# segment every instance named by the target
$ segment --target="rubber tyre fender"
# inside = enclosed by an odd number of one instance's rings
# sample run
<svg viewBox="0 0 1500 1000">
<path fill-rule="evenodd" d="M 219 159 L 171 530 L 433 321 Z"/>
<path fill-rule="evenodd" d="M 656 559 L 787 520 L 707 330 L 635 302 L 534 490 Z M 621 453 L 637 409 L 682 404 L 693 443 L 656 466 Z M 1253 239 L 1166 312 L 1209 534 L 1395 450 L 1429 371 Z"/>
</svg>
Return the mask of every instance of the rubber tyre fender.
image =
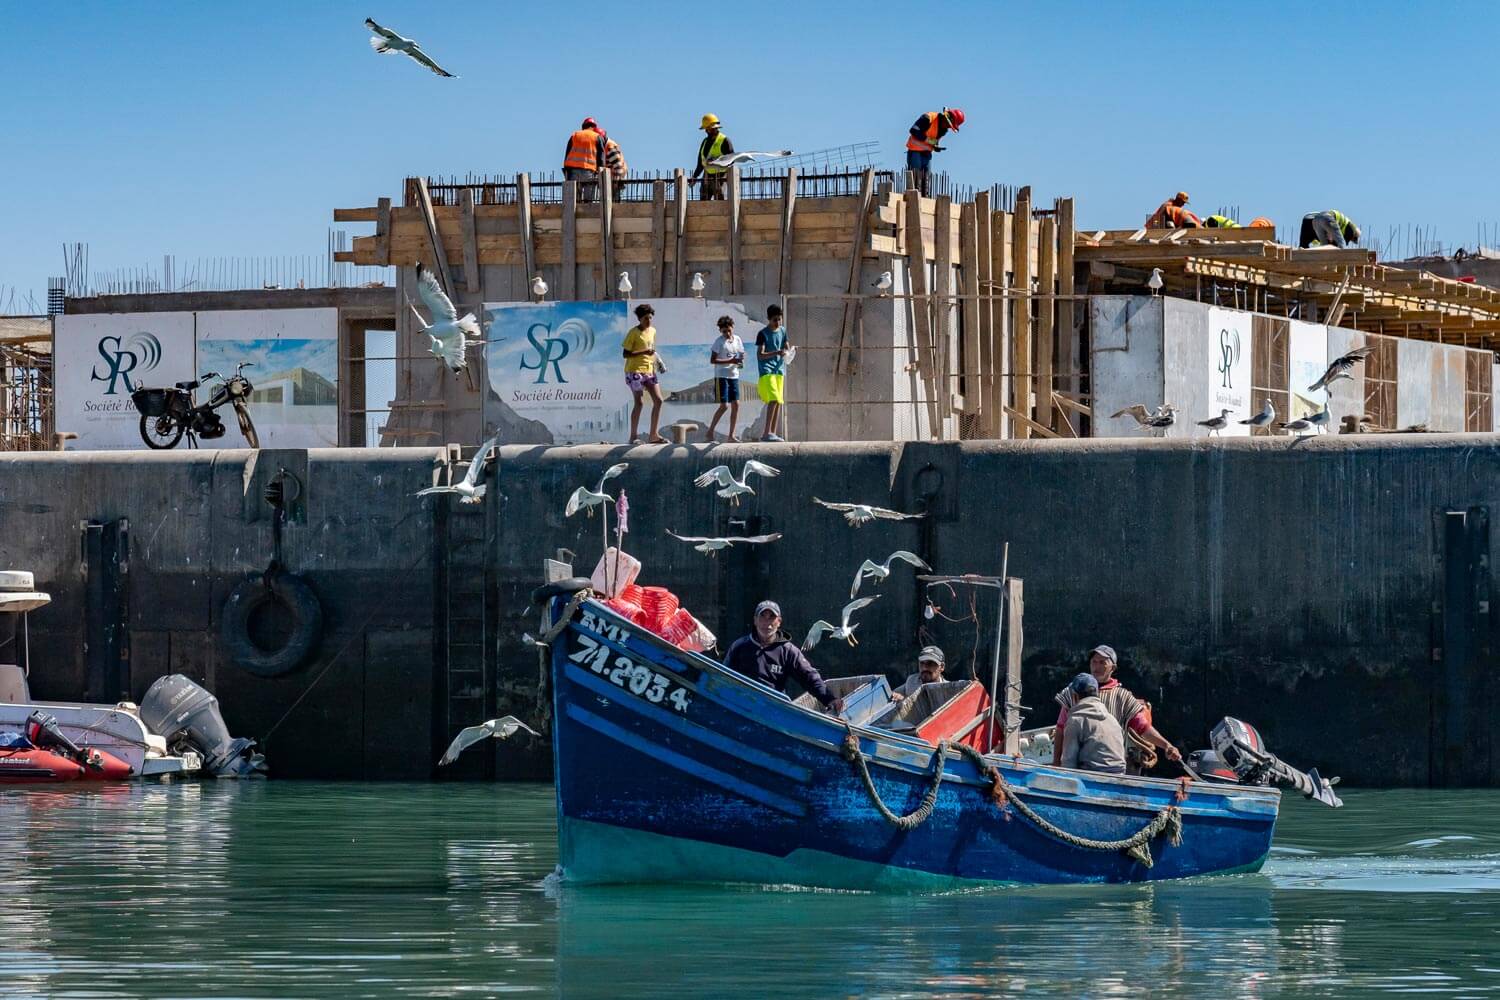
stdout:
<svg viewBox="0 0 1500 1000">
<path fill-rule="evenodd" d="M 578 592 L 592 587 L 592 582 L 589 578 L 573 577 L 543 585 L 533 590 L 531 594 L 531 601 L 535 604 L 546 604 L 552 597 L 564 596 L 569 597 Z"/>
<path fill-rule="evenodd" d="M 278 677 L 294 671 L 305 663 L 323 635 L 323 615 L 320 602 L 308 582 L 296 574 L 284 573 L 275 578 L 274 590 L 266 587 L 261 577 L 257 576 L 243 581 L 232 591 L 223 608 L 221 624 L 221 638 L 232 660 L 247 672 L 263 677 Z M 261 606 L 270 601 L 280 602 L 292 616 L 294 624 L 291 634 L 283 648 L 273 651 L 262 650 L 250 638 L 248 625 L 251 617 Z"/>
</svg>

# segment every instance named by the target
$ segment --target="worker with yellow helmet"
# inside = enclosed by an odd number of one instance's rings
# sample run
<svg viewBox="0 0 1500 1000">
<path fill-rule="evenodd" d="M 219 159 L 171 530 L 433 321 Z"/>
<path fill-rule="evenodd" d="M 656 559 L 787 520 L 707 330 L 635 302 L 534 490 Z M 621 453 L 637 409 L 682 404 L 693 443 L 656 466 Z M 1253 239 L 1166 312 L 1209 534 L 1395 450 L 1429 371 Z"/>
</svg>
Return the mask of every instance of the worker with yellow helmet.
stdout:
<svg viewBox="0 0 1500 1000">
<path fill-rule="evenodd" d="M 712 161 L 722 156 L 733 154 L 735 150 L 730 140 L 721 130 L 719 118 L 715 114 L 709 113 L 702 116 L 700 127 L 706 134 L 699 148 L 697 162 L 689 183 L 697 182 L 701 176 L 702 184 L 700 195 L 701 200 L 722 200 L 726 197 L 724 180 L 729 168 L 713 165 Z"/>
</svg>

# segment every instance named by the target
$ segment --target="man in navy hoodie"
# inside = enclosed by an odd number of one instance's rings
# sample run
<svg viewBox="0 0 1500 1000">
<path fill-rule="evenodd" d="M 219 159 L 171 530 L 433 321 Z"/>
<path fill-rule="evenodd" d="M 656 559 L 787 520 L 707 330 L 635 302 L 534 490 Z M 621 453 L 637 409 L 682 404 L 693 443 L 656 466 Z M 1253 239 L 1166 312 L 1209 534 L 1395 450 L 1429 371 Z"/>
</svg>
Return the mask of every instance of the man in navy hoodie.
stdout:
<svg viewBox="0 0 1500 1000">
<path fill-rule="evenodd" d="M 772 600 L 763 600 L 756 606 L 752 632 L 736 640 L 728 649 L 724 663 L 726 667 L 765 683 L 784 693 L 789 680 L 794 678 L 824 706 L 836 714 L 843 711 L 843 700 L 833 696 L 819 673 L 810 663 L 799 647 L 780 629 L 782 621 L 779 605 Z"/>
</svg>

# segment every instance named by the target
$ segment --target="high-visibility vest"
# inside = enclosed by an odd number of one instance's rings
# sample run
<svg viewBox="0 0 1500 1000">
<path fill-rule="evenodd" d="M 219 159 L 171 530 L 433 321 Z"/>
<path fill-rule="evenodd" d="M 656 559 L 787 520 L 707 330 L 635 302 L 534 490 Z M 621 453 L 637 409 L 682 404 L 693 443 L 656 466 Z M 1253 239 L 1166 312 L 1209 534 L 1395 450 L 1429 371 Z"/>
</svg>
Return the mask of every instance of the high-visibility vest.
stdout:
<svg viewBox="0 0 1500 1000">
<path fill-rule="evenodd" d="M 906 146 L 908 151 L 923 152 L 932 152 L 934 146 L 939 138 L 939 129 L 941 118 L 941 112 L 931 112 L 926 115 L 929 120 L 925 135 L 925 142 L 909 135 Z"/>
<path fill-rule="evenodd" d="M 580 129 L 571 135 L 563 167 L 596 172 L 599 168 L 598 153 L 599 133 L 590 129 Z"/>
<path fill-rule="evenodd" d="M 1204 221 L 1207 227 L 1222 228 L 1242 228 L 1240 224 L 1233 219 L 1223 215 L 1216 214 L 1208 216 Z"/>
<path fill-rule="evenodd" d="M 1350 238 L 1353 225 L 1353 220 L 1338 210 L 1328 210 L 1333 217 L 1340 232 L 1346 239 Z"/>
<path fill-rule="evenodd" d="M 699 161 L 707 174 L 719 174 L 726 173 L 728 168 L 720 166 L 711 165 L 710 161 L 723 155 L 723 147 L 727 139 L 726 135 L 721 131 L 714 135 L 706 137 L 700 145 Z"/>
<path fill-rule="evenodd" d="M 606 144 L 606 163 L 615 181 L 623 181 L 627 174 L 627 165 L 620 146 L 613 139 L 607 139 Z"/>
</svg>

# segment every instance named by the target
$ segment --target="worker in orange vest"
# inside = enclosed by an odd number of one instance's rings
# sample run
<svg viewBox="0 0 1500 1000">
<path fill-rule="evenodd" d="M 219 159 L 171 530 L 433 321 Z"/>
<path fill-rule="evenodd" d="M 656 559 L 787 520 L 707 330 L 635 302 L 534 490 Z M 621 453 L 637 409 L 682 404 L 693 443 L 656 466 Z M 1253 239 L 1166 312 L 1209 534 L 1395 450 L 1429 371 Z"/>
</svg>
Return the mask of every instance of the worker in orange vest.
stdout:
<svg viewBox="0 0 1500 1000">
<path fill-rule="evenodd" d="M 930 167 L 933 153 L 944 150 L 938 141 L 950 131 L 957 132 L 965 121 L 964 111 L 957 108 L 944 108 L 938 112 L 929 112 L 919 117 L 910 129 L 906 145 L 907 153 L 907 170 L 914 175 L 914 179 L 923 196 L 930 193 Z"/>
<path fill-rule="evenodd" d="M 1198 228 L 1203 224 L 1199 218 L 1185 207 L 1190 199 L 1186 191 L 1179 191 L 1173 198 L 1166 201 L 1145 221 L 1146 229 L 1167 228 Z"/>
<path fill-rule="evenodd" d="M 594 118 L 590 117 L 584 119 L 579 129 L 571 134 L 566 147 L 563 168 L 564 180 L 579 181 L 579 198 L 583 201 L 593 201 L 599 171 L 605 167 L 607 137 Z"/>
</svg>

